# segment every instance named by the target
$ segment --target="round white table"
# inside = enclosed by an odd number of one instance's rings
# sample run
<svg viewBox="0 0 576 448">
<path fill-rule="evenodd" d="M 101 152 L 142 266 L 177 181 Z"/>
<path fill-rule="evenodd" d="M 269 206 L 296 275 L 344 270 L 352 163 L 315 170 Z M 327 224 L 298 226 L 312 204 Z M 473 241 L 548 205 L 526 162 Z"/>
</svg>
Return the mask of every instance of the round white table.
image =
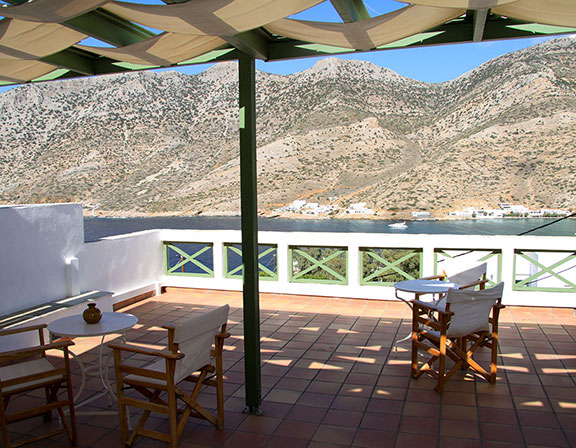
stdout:
<svg viewBox="0 0 576 448">
<path fill-rule="evenodd" d="M 95 324 L 87 324 L 83 319 L 81 314 L 64 317 L 56 320 L 48 324 L 48 330 L 53 334 L 68 337 L 80 337 L 103 336 L 116 333 L 123 333 L 134 326 L 138 322 L 138 318 L 132 314 L 109 312 L 103 312 L 101 321 Z"/>
<path fill-rule="evenodd" d="M 51 334 L 66 337 L 88 337 L 101 336 L 98 361 L 98 365 L 86 368 L 78 356 L 72 353 L 74 357 L 80 365 L 82 374 L 82 379 L 80 387 L 75 395 L 80 397 L 85 388 L 86 376 L 92 369 L 97 369 L 104 389 L 103 394 L 98 394 L 74 405 L 77 409 L 97 399 L 103 395 L 108 395 L 112 403 L 116 398 L 109 381 L 108 376 L 108 367 L 110 359 L 110 354 L 104 358 L 103 354 L 104 342 L 106 336 L 112 334 L 121 334 L 125 343 L 125 331 L 133 327 L 137 324 L 138 318 L 132 314 L 109 312 L 103 312 L 100 322 L 93 324 L 87 324 L 83 319 L 81 314 L 64 317 L 56 320 L 48 324 L 47 328 Z M 110 413 L 106 411 L 92 412 L 78 413 L 79 415 L 86 414 L 106 415 Z"/>
<path fill-rule="evenodd" d="M 398 291 L 412 293 L 418 296 L 426 294 L 444 294 L 450 289 L 454 289 L 460 287 L 456 283 L 437 280 L 416 279 L 414 280 L 408 280 L 395 283 L 394 288 Z"/>
</svg>

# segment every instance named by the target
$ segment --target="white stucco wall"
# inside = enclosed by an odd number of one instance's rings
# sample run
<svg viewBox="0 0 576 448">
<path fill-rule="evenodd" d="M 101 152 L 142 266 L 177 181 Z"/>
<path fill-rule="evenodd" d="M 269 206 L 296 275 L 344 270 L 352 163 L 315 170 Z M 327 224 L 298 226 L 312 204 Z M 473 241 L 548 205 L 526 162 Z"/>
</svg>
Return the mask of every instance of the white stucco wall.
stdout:
<svg viewBox="0 0 576 448">
<path fill-rule="evenodd" d="M 84 243 L 84 231 L 81 204 L 44 204 L 34 205 L 0 207 L 0 315 L 16 311 L 37 305 L 46 301 L 61 298 L 67 295 L 66 265 L 65 260 L 75 255 Z"/>
<path fill-rule="evenodd" d="M 154 289 L 163 273 L 163 248 L 159 229 L 112 237 L 104 238 L 98 241 L 85 244 L 78 253 L 80 283 L 83 290 L 104 290 L 113 292 L 113 303 L 117 302 Z"/>
</svg>

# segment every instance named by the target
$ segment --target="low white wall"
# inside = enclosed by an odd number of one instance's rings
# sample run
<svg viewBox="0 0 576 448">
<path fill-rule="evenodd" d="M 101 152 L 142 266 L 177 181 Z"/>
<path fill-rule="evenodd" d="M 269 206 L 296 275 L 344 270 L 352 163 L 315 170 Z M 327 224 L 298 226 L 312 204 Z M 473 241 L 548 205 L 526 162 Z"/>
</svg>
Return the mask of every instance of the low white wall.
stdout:
<svg viewBox="0 0 576 448">
<path fill-rule="evenodd" d="M 112 292 L 112 304 L 152 290 L 158 291 L 158 284 L 163 272 L 163 248 L 159 230 L 155 230 L 105 238 L 96 242 L 84 243 L 84 224 L 81 204 L 47 204 L 0 207 L 0 316 L 5 315 L 84 292 L 96 290 Z"/>
<path fill-rule="evenodd" d="M 0 315 L 6 314 L 38 305 L 47 301 L 67 296 L 66 259 L 74 257 L 84 243 L 84 231 L 81 204 L 43 204 L 39 205 L 11 206 L 0 207 Z"/>
<path fill-rule="evenodd" d="M 80 279 L 82 290 L 104 290 L 113 292 L 113 303 L 153 290 L 158 289 L 158 282 L 163 273 L 163 247 L 159 230 L 152 230 L 117 236 L 104 238 L 98 241 L 85 244 L 78 253 Z"/>
<path fill-rule="evenodd" d="M 514 291 L 514 250 L 555 251 L 576 250 L 576 238 L 568 237 L 433 235 L 420 235 L 282 232 L 259 232 L 259 244 L 273 244 L 278 246 L 278 281 L 259 281 L 260 292 L 305 295 L 395 300 L 395 291 L 393 287 L 360 284 L 360 265 L 359 248 L 416 248 L 422 250 L 423 276 L 435 275 L 435 249 L 464 251 L 472 249 L 488 252 L 492 250 L 501 251 L 501 259 L 494 257 L 488 261 L 488 276 L 493 282 L 505 281 L 504 304 L 515 305 L 561 307 L 576 307 L 576 294 L 571 292 Z M 322 246 L 346 247 L 348 251 L 348 285 L 335 285 L 312 283 L 295 283 L 289 281 L 288 246 Z M 182 242 L 212 242 L 214 246 L 214 278 L 208 278 L 187 276 L 163 275 L 162 286 L 188 287 L 229 290 L 242 290 L 242 280 L 225 278 L 224 270 L 224 243 L 240 243 L 241 231 L 173 230 L 162 230 L 163 241 Z M 438 266 L 449 274 L 460 272 L 479 263 L 477 252 L 452 259 L 446 256 Z M 576 268 L 565 274 L 576 283 Z"/>
</svg>

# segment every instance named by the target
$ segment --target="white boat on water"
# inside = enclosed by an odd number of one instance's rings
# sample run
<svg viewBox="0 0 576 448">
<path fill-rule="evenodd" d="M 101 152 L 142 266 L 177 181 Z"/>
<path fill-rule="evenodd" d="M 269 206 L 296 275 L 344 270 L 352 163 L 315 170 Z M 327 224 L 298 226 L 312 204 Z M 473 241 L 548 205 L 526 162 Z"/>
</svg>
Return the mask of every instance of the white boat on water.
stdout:
<svg viewBox="0 0 576 448">
<path fill-rule="evenodd" d="M 390 224 L 388 225 L 390 228 L 397 229 L 405 229 L 408 227 L 406 223 L 407 222 L 399 222 L 397 223 Z"/>
</svg>

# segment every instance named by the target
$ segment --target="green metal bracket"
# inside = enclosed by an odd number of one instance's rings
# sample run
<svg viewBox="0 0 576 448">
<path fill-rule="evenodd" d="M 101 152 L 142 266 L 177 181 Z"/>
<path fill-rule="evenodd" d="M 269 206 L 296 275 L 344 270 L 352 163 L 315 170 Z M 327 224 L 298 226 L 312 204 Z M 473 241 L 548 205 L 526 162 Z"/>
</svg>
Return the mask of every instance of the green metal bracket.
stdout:
<svg viewBox="0 0 576 448">
<path fill-rule="evenodd" d="M 206 263 L 199 260 L 201 256 L 208 256 L 211 263 L 213 266 L 213 260 L 212 253 L 207 254 L 214 249 L 212 243 L 190 243 L 164 242 L 165 260 L 165 273 L 168 275 L 179 275 L 201 277 L 214 277 L 214 271 Z M 200 246 L 200 249 L 195 250 L 191 255 L 180 246 L 191 247 Z M 188 266 L 192 266 L 193 271 L 186 271 Z"/>
<path fill-rule="evenodd" d="M 422 263 L 423 253 L 422 249 L 406 248 L 360 248 L 360 285 L 371 285 L 390 286 L 399 281 L 407 280 L 411 280 L 422 276 Z M 416 258 L 416 266 L 410 266 L 415 260 Z"/>
<path fill-rule="evenodd" d="M 277 250 L 277 245 L 259 245 L 259 261 L 258 265 L 259 271 L 259 276 L 260 280 L 273 281 L 278 281 Z M 243 278 L 242 249 L 240 244 L 226 243 L 224 246 L 224 255 L 225 277 L 228 278 Z M 239 262 L 232 266 L 231 254 L 234 254 L 239 257 Z M 270 269 L 266 261 L 269 256 L 272 256 L 272 261 L 273 265 Z"/>
<path fill-rule="evenodd" d="M 523 250 L 517 249 L 514 254 L 514 277 L 513 290 L 520 291 L 538 291 L 561 292 L 576 292 L 576 285 L 573 281 L 569 280 L 560 273 L 571 269 L 576 268 L 576 265 L 567 268 L 560 272 L 557 269 L 569 262 L 576 260 L 576 253 L 565 251 L 545 251 Z M 532 265 L 537 267 L 539 271 L 529 276 L 522 280 L 517 280 L 517 262 L 519 258 L 527 261 Z M 551 265 L 546 266 L 536 259 L 526 254 L 532 252 L 536 253 L 557 254 L 561 256 L 565 253 L 565 256 Z M 553 278 L 563 283 L 565 287 L 553 287 L 531 286 L 530 285 L 540 280 L 548 279 Z"/>
<path fill-rule="evenodd" d="M 303 247 L 296 247 L 290 246 L 289 251 L 290 282 L 315 283 L 322 283 L 344 285 L 348 283 L 347 273 L 348 271 L 348 253 L 347 248 L 313 246 Z M 335 269 L 329 266 L 330 261 L 340 265 Z M 299 268 L 298 272 L 294 271 Z"/>
</svg>

